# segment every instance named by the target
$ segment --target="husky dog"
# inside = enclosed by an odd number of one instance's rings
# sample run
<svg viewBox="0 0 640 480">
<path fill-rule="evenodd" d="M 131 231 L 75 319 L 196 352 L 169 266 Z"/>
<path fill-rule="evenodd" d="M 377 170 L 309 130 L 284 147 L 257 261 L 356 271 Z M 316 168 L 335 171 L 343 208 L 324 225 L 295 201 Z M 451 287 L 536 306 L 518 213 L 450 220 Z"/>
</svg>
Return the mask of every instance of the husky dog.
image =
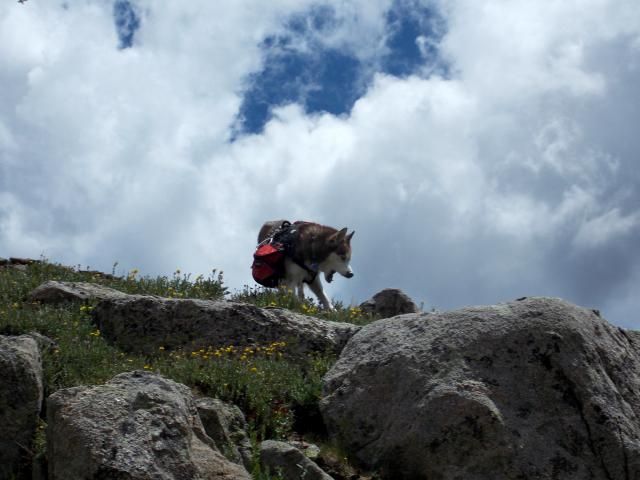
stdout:
<svg viewBox="0 0 640 480">
<path fill-rule="evenodd" d="M 347 278 L 352 278 L 354 274 L 350 266 L 351 252 L 351 240 L 355 232 L 347 233 L 347 227 L 340 230 L 312 222 L 295 222 L 291 228 L 293 241 L 285 260 L 285 275 L 281 283 L 291 289 L 296 290 L 299 300 L 304 301 L 304 284 L 306 282 L 326 310 L 335 310 L 324 292 L 319 274 L 323 273 L 326 281 L 331 282 L 336 272 Z M 285 220 L 265 222 L 258 235 L 258 245 L 273 236 Z"/>
</svg>

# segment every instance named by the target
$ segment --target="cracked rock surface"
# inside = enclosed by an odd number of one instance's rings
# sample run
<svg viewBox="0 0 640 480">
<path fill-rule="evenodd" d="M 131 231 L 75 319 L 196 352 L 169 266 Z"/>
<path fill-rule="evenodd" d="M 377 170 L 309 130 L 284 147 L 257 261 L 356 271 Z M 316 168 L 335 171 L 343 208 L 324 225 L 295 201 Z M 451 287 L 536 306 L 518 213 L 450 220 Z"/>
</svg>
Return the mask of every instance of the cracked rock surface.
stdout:
<svg viewBox="0 0 640 480">
<path fill-rule="evenodd" d="M 350 338 L 360 327 L 345 323 L 333 322 L 299 314 L 283 309 L 266 309 L 247 304 L 222 300 L 218 301 L 191 299 L 174 299 L 137 295 L 127 295 L 123 298 L 106 299 L 100 302 L 93 311 L 94 320 L 104 337 L 124 350 L 152 354 L 161 346 L 171 349 L 182 348 L 195 350 L 202 348 L 232 345 L 242 346 L 266 344 L 277 340 L 286 342 L 288 355 L 304 357 L 314 352 L 329 352 L 338 354 Z"/>
<path fill-rule="evenodd" d="M 0 478 L 14 478 L 14 473 L 18 471 L 26 452 L 31 448 L 37 425 L 43 397 L 43 376 L 40 351 L 37 339 L 30 335 L 10 336 L 0 336 L 0 425 L 2 425 L 2 436 L 0 440 Z"/>
<path fill-rule="evenodd" d="M 252 477 L 243 467 L 227 460 L 216 447 L 215 443 L 205 432 L 190 390 L 185 386 L 153 373 L 135 371 L 118 375 L 105 384 L 88 387 L 76 387 L 60 390 L 49 397 L 47 404 L 47 453 L 49 460 L 49 480 L 89 479 L 96 480 L 146 480 L 151 479 L 174 480 L 248 480 Z"/>
<path fill-rule="evenodd" d="M 285 480 L 296 480 L 300 479 L 309 480 L 333 480 L 332 477 L 322 470 L 317 464 L 307 457 L 304 453 L 288 443 L 278 441 L 268 440 L 261 443 L 260 448 L 260 457 L 262 465 L 271 472 L 278 472 L 281 478 Z"/>
<path fill-rule="evenodd" d="M 409 315 L 377 321 L 363 328 L 350 340 L 337 363 L 326 375 L 321 409 L 328 428 L 348 452 L 369 468 L 381 469 L 385 479 L 506 479 L 621 480 L 640 478 L 640 336 L 608 324 L 598 313 L 555 298 L 526 298 L 511 303 L 463 309 L 446 313 Z"/>
</svg>

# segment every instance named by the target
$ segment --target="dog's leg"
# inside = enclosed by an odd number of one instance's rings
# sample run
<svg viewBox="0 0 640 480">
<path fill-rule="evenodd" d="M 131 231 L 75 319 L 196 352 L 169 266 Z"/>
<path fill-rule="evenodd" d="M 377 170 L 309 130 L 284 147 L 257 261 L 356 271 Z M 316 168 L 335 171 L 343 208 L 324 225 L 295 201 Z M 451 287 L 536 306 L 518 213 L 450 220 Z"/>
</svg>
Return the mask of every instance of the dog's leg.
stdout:
<svg viewBox="0 0 640 480">
<path fill-rule="evenodd" d="M 334 308 L 330 301 L 324 292 L 323 289 L 320 277 L 319 275 L 316 275 L 315 279 L 308 285 L 312 291 L 316 296 L 326 310 L 334 311 Z"/>
<path fill-rule="evenodd" d="M 298 286 L 297 288 L 297 292 L 298 298 L 301 304 L 304 303 L 304 298 L 305 300 L 304 293 L 304 283 L 301 282 Z"/>
</svg>

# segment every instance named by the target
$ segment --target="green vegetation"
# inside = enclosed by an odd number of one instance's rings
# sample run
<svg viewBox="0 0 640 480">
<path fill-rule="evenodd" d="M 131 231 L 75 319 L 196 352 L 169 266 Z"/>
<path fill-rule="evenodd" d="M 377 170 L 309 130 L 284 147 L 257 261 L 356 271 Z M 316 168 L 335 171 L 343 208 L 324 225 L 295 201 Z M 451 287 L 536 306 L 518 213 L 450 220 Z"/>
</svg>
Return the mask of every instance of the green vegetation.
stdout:
<svg viewBox="0 0 640 480">
<path fill-rule="evenodd" d="M 0 267 L 0 334 L 5 335 L 39 332 L 56 342 L 56 346 L 44 354 L 45 396 L 66 387 L 104 383 L 119 373 L 139 369 L 157 372 L 178 382 L 188 385 L 199 395 L 212 396 L 237 404 L 246 415 L 252 437 L 259 441 L 266 438 L 284 439 L 293 434 L 296 427 L 296 417 L 314 417 L 321 389 L 321 378 L 335 359 L 317 354 L 303 361 L 288 359 L 286 342 L 274 338 L 270 344 L 244 347 L 232 344 L 194 351 L 165 351 L 162 347 L 152 356 L 126 354 L 106 342 L 91 321 L 91 303 L 69 303 L 54 307 L 30 302 L 27 297 L 33 289 L 48 280 L 93 282 L 129 293 L 141 293 L 178 298 L 223 299 L 247 302 L 263 307 L 285 308 L 331 320 L 364 323 L 371 320 L 356 307 L 347 308 L 338 303 L 335 312 L 322 312 L 310 298 L 300 305 L 290 292 L 248 288 L 230 295 L 223 283 L 222 274 L 215 271 L 208 277 L 199 276 L 193 279 L 177 270 L 172 277 L 140 277 L 135 270 L 122 278 L 41 261 L 26 266 L 24 270 Z M 38 431 L 37 450 L 44 449 L 43 428 Z M 270 478 L 259 471 L 256 478 Z"/>
<path fill-rule="evenodd" d="M 260 287 L 253 287 L 245 286 L 242 290 L 229 296 L 230 300 L 249 303 L 265 308 L 285 308 L 302 314 L 314 316 L 326 320 L 340 322 L 346 322 L 358 325 L 363 325 L 371 322 L 374 318 L 363 312 L 359 307 L 355 306 L 346 307 L 341 301 L 333 302 L 336 311 L 327 311 L 320 308 L 313 298 L 306 298 L 303 303 L 299 302 L 294 292 L 280 289 L 268 289 Z"/>
</svg>

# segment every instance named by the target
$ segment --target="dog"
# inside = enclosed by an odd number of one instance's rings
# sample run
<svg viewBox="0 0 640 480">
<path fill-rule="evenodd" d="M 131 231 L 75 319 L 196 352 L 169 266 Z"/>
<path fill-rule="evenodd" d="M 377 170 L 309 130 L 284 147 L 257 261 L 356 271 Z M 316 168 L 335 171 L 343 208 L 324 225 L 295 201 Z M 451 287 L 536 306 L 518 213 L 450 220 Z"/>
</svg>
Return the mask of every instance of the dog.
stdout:
<svg viewBox="0 0 640 480">
<path fill-rule="evenodd" d="M 355 275 L 350 265 L 351 255 L 351 241 L 355 232 L 347 233 L 347 227 L 340 230 L 331 227 L 310 222 L 295 222 L 291 227 L 291 244 L 284 261 L 284 277 L 280 283 L 296 292 L 300 301 L 304 301 L 304 284 L 306 283 L 325 309 L 334 311 L 334 307 L 324 292 L 319 273 L 323 272 L 326 282 L 332 282 L 334 273 L 338 273 L 346 278 L 351 278 Z M 258 244 L 268 240 L 278 231 L 285 221 L 279 220 L 265 222 L 258 235 Z"/>
</svg>

